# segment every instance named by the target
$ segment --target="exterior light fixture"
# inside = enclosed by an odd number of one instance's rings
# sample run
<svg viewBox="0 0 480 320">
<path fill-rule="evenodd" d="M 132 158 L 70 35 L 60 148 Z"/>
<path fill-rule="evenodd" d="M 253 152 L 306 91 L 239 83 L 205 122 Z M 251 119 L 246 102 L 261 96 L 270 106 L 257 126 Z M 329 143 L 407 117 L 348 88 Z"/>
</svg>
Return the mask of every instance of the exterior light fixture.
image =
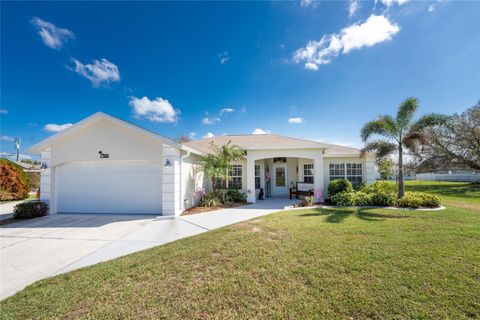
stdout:
<svg viewBox="0 0 480 320">
<path fill-rule="evenodd" d="M 164 166 L 165 164 L 165 168 L 167 168 L 171 167 L 171 163 L 169 159 L 166 159 Z"/>
</svg>

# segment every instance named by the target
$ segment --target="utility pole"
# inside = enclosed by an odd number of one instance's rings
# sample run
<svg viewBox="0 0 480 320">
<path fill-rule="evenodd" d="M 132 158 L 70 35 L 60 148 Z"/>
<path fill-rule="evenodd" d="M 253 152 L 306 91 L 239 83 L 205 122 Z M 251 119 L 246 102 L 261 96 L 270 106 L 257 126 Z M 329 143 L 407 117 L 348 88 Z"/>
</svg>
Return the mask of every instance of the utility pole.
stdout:
<svg viewBox="0 0 480 320">
<path fill-rule="evenodd" d="M 18 163 L 19 159 L 19 155 L 20 151 L 21 140 L 20 138 L 16 138 L 15 140 L 16 154 L 16 160 Z"/>
</svg>

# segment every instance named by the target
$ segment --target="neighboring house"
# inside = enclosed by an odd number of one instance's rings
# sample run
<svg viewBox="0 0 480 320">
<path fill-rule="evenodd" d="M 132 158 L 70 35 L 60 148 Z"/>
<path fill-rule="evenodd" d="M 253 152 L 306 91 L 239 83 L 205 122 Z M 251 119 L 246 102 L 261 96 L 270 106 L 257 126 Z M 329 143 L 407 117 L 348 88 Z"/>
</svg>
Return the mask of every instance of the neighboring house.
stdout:
<svg viewBox="0 0 480 320">
<path fill-rule="evenodd" d="M 270 134 L 264 135 L 238 135 L 215 137 L 181 144 L 111 116 L 98 112 L 67 129 L 46 139 L 30 148 L 29 152 L 41 155 L 42 166 L 41 183 L 41 199 L 49 203 L 51 213 L 111 213 L 179 215 L 184 210 L 195 205 L 198 200 L 195 195 L 201 190 L 211 188 L 209 178 L 204 176 L 198 163 L 201 156 L 210 152 L 210 142 L 221 145 L 230 141 L 246 151 L 246 159 L 231 165 L 229 186 L 246 192 L 249 202 L 255 202 L 260 188 L 264 188 L 272 196 L 288 196 L 289 188 L 299 182 L 314 190 L 317 198 L 323 200 L 329 181 L 336 178 L 346 178 L 357 184 L 363 182 L 373 182 L 376 174 L 373 154 L 362 158 L 358 149 Z"/>
</svg>

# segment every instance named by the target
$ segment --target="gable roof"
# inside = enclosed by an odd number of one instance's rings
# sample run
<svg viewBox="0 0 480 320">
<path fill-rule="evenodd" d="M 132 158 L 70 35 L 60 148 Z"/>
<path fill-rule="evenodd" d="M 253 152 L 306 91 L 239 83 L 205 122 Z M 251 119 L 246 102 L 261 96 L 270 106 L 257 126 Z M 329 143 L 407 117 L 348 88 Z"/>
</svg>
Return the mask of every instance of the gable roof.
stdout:
<svg viewBox="0 0 480 320">
<path fill-rule="evenodd" d="M 203 154 L 199 151 L 183 145 L 173 140 L 164 137 L 154 132 L 145 129 L 120 119 L 101 112 L 96 112 L 96 113 L 82 120 L 70 127 L 45 139 L 42 141 L 28 148 L 28 153 L 37 154 L 49 147 L 50 145 L 63 138 L 73 134 L 90 125 L 101 120 L 108 120 L 118 124 L 130 130 L 134 130 L 140 133 L 154 138 L 170 146 L 198 154 Z"/>
<path fill-rule="evenodd" d="M 328 155 L 346 155 L 359 154 L 360 150 L 355 148 L 325 143 L 309 140 L 283 136 L 274 134 L 263 134 L 259 135 L 249 134 L 244 135 L 227 135 L 186 142 L 185 145 L 192 147 L 205 153 L 211 153 L 210 146 L 212 142 L 217 145 L 223 145 L 231 141 L 231 143 L 237 145 L 244 150 L 273 149 L 325 149 L 325 153 Z"/>
</svg>

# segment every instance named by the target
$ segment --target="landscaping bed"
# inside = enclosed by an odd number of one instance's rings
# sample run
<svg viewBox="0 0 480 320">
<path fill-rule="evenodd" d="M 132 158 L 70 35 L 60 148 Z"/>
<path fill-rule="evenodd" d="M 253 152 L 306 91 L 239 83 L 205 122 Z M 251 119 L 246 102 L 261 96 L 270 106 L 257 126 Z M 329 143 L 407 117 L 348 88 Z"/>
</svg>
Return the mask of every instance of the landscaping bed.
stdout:
<svg viewBox="0 0 480 320">
<path fill-rule="evenodd" d="M 212 207 L 207 207 L 197 206 L 190 208 L 186 210 L 181 214 L 182 216 L 207 212 L 212 211 L 214 211 L 228 208 L 232 208 L 246 205 L 249 203 L 245 202 L 234 202 L 228 205 L 224 205 Z"/>
</svg>

